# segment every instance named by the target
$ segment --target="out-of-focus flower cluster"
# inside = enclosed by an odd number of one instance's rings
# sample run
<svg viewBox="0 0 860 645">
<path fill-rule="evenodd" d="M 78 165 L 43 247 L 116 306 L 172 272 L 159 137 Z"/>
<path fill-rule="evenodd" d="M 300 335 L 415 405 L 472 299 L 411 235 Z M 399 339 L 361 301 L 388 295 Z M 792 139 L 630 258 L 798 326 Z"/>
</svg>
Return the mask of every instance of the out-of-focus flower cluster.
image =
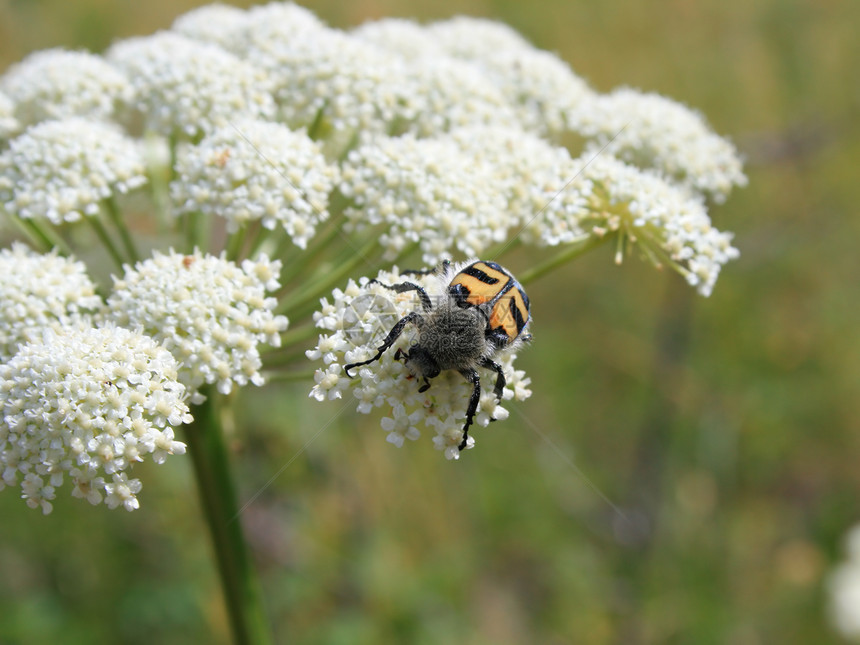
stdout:
<svg viewBox="0 0 860 645">
<path fill-rule="evenodd" d="M 39 355 L 88 330 L 125 328 L 170 351 L 177 364 L 164 372 L 176 396 L 197 403 L 207 383 L 223 393 L 263 379 L 262 344 L 279 347 L 289 314 L 299 326 L 293 344 L 307 338 L 312 308 L 357 266 L 391 284 L 403 276 L 389 266 L 417 250 L 418 263 L 429 267 L 455 255 L 488 257 L 516 241 L 544 249 L 614 240 L 618 262 L 632 251 L 654 264 L 674 268 L 704 296 L 710 293 L 724 264 L 738 255 L 730 235 L 713 227 L 707 208 L 746 181 L 733 144 L 713 133 L 702 116 L 666 98 L 625 88 L 606 94 L 595 91 L 556 55 L 536 48 L 509 27 L 492 21 L 461 17 L 425 25 L 405 20 L 380 20 L 346 31 L 330 28 L 307 10 L 287 1 L 244 10 L 215 4 L 182 15 L 169 30 L 117 42 L 102 55 L 54 49 L 32 54 L 0 76 L 0 231 L 17 230 L 50 254 L 33 256 L 18 246 L 0 258 L 12 267 L 0 276 L 0 295 L 14 305 L 0 312 L 0 351 L 11 366 L 24 351 Z M 322 400 L 353 392 L 362 411 L 384 407 L 383 426 L 395 445 L 417 436 L 418 426 L 434 428 L 438 448 L 455 457 L 469 387 L 458 375 L 441 374 L 422 395 L 390 352 L 348 384 L 342 364 L 372 356 L 381 333 L 415 307 L 415 297 L 397 296 L 371 283 L 351 281 L 324 300 L 313 321 L 325 333 L 308 356 L 322 362 L 312 395 Z M 30 482 L 26 498 L 44 507 L 54 470 L 37 473 L 33 446 L 62 440 L 66 427 L 49 414 L 25 458 L 4 451 L 2 465 Z M 117 263 L 114 284 L 95 285 L 70 254 L 92 258 L 85 232 Z M 507 356 L 500 359 L 508 379 L 507 398 L 526 398 L 528 381 Z M 133 499 L 137 485 L 106 482 L 99 490 L 107 500 Z M 485 391 L 476 422 L 481 426 L 506 414 Z M 280 367 L 302 352 L 286 346 L 271 362 Z M 10 404 L 18 415 L 37 400 L 30 393 Z M 438 279 L 414 278 L 439 292 Z M 164 418 L 185 421 L 185 413 Z M 88 347 L 74 339 L 69 348 Z"/>
<path fill-rule="evenodd" d="M 854 642 L 860 642 L 860 526 L 855 526 L 847 534 L 844 541 L 846 557 L 830 575 L 828 582 L 828 590 L 830 594 L 830 612 L 833 625 L 844 637 Z"/>
</svg>

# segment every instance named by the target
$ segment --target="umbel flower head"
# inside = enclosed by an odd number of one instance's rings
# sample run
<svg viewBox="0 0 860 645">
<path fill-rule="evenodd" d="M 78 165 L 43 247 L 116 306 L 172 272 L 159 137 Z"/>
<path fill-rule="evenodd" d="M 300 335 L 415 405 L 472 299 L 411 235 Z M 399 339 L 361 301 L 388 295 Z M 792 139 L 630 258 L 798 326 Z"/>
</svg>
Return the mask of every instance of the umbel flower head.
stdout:
<svg viewBox="0 0 860 645">
<path fill-rule="evenodd" d="M 22 127 L 14 115 L 15 106 L 13 102 L 4 92 L 0 91 L 0 143 L 11 137 Z"/>
<path fill-rule="evenodd" d="M 39 338 L 46 329 L 60 330 L 77 327 L 84 328 L 92 326 L 94 318 L 102 308 L 101 298 L 95 294 L 95 286 L 87 274 L 84 263 L 59 256 L 55 253 L 41 254 L 32 251 L 20 243 L 14 243 L 11 249 L 0 249 L 0 303 L 0 360 L 6 360 L 15 354 L 20 344 Z"/>
<path fill-rule="evenodd" d="M 331 301 L 323 298 L 321 310 L 314 315 L 316 326 L 329 333 L 320 334 L 316 348 L 307 352 L 308 359 L 322 360 L 324 366 L 316 369 L 314 386 L 310 395 L 319 401 L 352 395 L 356 400 L 358 412 L 367 413 L 378 406 L 387 412 L 380 422 L 389 442 L 399 447 L 407 440 L 417 440 L 423 428 L 434 431 L 433 444 L 448 459 L 459 459 L 465 417 L 472 387 L 460 374 L 452 370 L 443 371 L 424 392 L 408 367 L 397 358 L 398 349 L 405 350 L 417 342 L 418 330 L 408 325 L 398 341 L 373 364 L 358 369 L 356 378 L 348 378 L 344 370 L 345 365 L 367 360 L 375 355 L 383 339 L 400 319 L 422 308 L 415 291 L 395 294 L 377 282 L 390 285 L 408 281 L 423 287 L 433 302 L 448 297 L 444 279 L 434 274 L 422 275 L 401 273 L 396 267 L 389 271 L 381 271 L 372 282 L 364 277 L 357 282 L 350 280 L 345 290 L 335 289 Z M 506 378 L 503 400 L 524 400 L 531 395 L 528 377 L 512 365 L 517 355 L 512 352 L 503 352 L 492 356 L 501 366 Z M 479 374 L 484 384 L 475 421 L 479 426 L 488 426 L 490 421 L 508 418 L 508 412 L 496 399 L 491 385 L 497 376 L 490 370 L 480 369 Z M 473 448 L 475 439 L 470 437 L 466 447 Z"/>
<path fill-rule="evenodd" d="M 107 53 L 108 59 L 126 73 L 134 90 L 129 107 L 142 117 L 146 129 L 168 136 L 178 136 L 192 139 L 229 123 L 231 119 L 250 118 L 270 118 L 275 115 L 271 81 L 265 72 L 213 44 L 195 41 L 175 33 L 161 32 L 151 36 L 129 39 L 115 44 Z"/>
<path fill-rule="evenodd" d="M 339 176 L 337 167 L 327 162 L 316 144 L 302 131 L 294 132 L 282 124 L 260 121 L 241 121 L 215 130 L 197 145 L 186 145 L 180 148 L 175 166 L 176 179 L 170 185 L 175 215 L 198 212 L 208 216 L 218 216 L 226 218 L 228 232 L 235 232 L 252 220 L 260 220 L 265 228 L 272 229 L 279 224 L 298 247 L 304 248 L 320 222 L 328 218 L 328 197 Z"/>
<path fill-rule="evenodd" d="M 146 184 L 144 163 L 139 144 L 125 135 L 113 125 L 77 117 L 59 120 L 45 121 L 28 129 L 10 142 L 9 148 L 0 153 L 0 202 L 8 212 L 24 219 L 45 219 L 56 225 L 80 220 L 84 216 L 94 216 L 98 214 L 104 201 Z"/>
<path fill-rule="evenodd" d="M 203 402 L 205 384 L 224 394 L 263 380 L 262 344 L 284 348 L 266 354 L 275 373 L 301 356 L 315 302 L 333 292 L 313 318 L 323 334 L 309 356 L 323 362 L 312 395 L 322 400 L 352 392 L 362 412 L 382 406 L 388 439 L 397 445 L 431 427 L 439 449 L 455 458 L 470 386 L 457 374 L 443 374 L 422 394 L 393 349 L 348 381 L 342 366 L 368 359 L 392 324 L 416 307 L 415 293 L 394 295 L 365 279 L 355 282 L 356 270 L 390 284 L 406 277 L 391 263 L 432 266 L 458 256 L 498 260 L 513 243 L 530 246 L 540 261 L 529 272 L 531 279 L 602 242 L 614 245 L 617 262 L 634 252 L 654 265 L 676 270 L 703 295 L 710 294 L 725 263 L 738 256 L 730 235 L 713 224 L 708 208 L 745 181 L 736 149 L 691 109 L 662 97 L 624 88 L 604 95 L 590 87 L 565 61 L 532 45 L 507 25 L 475 18 L 457 18 L 424 25 L 404 20 L 378 21 L 348 32 L 328 27 L 308 10 L 286 1 L 245 10 L 219 5 L 199 8 L 177 19 L 171 30 L 117 42 L 103 55 L 55 50 L 33 54 L 0 78 L 0 199 L 4 218 L 44 250 L 59 249 L 36 270 L 29 254 L 15 248 L 8 260 L 22 264 L 4 275 L 3 295 L 17 304 L 0 315 L 3 353 L 10 358 L 27 342 L 40 341 L 44 329 L 88 328 L 106 321 L 144 334 L 170 351 L 177 362 L 177 376 L 194 404 Z M 103 311 L 85 272 L 68 257 L 97 237 L 120 269 Z M 513 367 L 514 353 L 499 358 L 508 379 L 505 399 L 528 397 L 528 379 Z M 476 425 L 507 414 L 486 387 Z M 436 296 L 445 292 L 436 277 L 409 275 Z M 407 347 L 414 332 L 409 329 L 400 341 Z M 288 320 L 289 313 L 295 330 L 282 336 Z"/>
<path fill-rule="evenodd" d="M 418 243 L 423 253 L 423 261 L 429 265 L 436 264 L 455 248 L 466 256 L 479 255 L 492 244 L 503 241 L 512 222 L 504 207 L 504 201 L 494 182 L 494 168 L 464 153 L 455 141 L 446 138 L 420 139 L 407 135 L 399 138 L 378 138 L 350 153 L 344 168 L 341 191 L 352 199 L 353 205 L 345 211 L 352 226 L 360 230 L 367 226 L 385 223 L 387 232 L 380 238 L 387 251 L 387 257 L 394 258 L 409 244 Z"/>
<path fill-rule="evenodd" d="M 25 126 L 48 120 L 79 116 L 99 120 L 114 119 L 117 109 L 131 99 L 132 87 L 125 75 L 102 58 L 88 52 L 51 49 L 32 53 L 20 63 L 12 66 L 0 80 L 0 88 L 14 101 L 16 118 Z"/>
<path fill-rule="evenodd" d="M 141 329 L 173 353 L 179 364 L 179 380 L 188 387 L 194 403 L 204 400 L 199 388 L 204 384 L 215 384 L 222 394 L 229 394 L 235 387 L 249 383 L 262 384 L 261 361 L 258 344 L 280 345 L 280 333 L 287 328 L 287 318 L 272 313 L 276 300 L 265 293 L 277 289 L 280 263 L 262 256 L 256 261 L 246 260 L 239 266 L 225 259 L 196 252 L 190 255 L 173 252 L 163 254 L 156 251 L 151 258 L 126 269 L 124 276 L 114 281 L 113 293 L 109 296 L 107 317 L 118 325 Z"/>
<path fill-rule="evenodd" d="M 96 504 L 103 502 L 112 508 L 137 509 L 140 480 L 128 478 L 128 470 L 147 456 L 161 464 L 169 454 L 182 454 L 186 446 L 174 439 L 172 427 L 191 422 L 183 385 L 177 381 L 177 363 L 170 353 L 146 335 L 118 327 L 107 326 L 100 328 L 46 330 L 40 340 L 24 344 L 12 358 L 0 365 L 0 487 L 19 485 L 28 506 L 50 513 L 57 490 L 68 476 L 73 486 L 72 495 Z"/>
</svg>

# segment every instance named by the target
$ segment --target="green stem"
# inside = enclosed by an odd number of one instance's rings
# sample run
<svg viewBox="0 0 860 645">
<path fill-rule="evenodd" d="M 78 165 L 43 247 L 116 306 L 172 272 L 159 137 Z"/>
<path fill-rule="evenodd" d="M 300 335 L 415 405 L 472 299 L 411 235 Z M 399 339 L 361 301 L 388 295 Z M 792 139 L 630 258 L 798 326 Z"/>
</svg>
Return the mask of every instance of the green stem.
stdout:
<svg viewBox="0 0 860 645">
<path fill-rule="evenodd" d="M 191 456 L 200 499 L 213 544 L 234 642 L 238 645 L 264 645 L 272 642 L 269 626 L 263 611 L 261 590 L 250 560 L 239 519 L 239 510 L 229 465 L 227 448 L 224 441 L 222 425 L 215 402 L 216 392 L 208 387 L 206 402 L 193 407 L 194 421 L 186 430 L 189 452 Z"/>
<path fill-rule="evenodd" d="M 521 273 L 518 277 L 521 284 L 525 285 L 532 282 L 564 264 L 583 255 L 589 251 L 605 243 L 614 236 L 611 234 L 606 234 L 601 237 L 594 235 L 583 242 L 573 245 L 559 253 Z"/>
<path fill-rule="evenodd" d="M 115 199 L 112 196 L 104 201 L 105 208 L 113 224 L 118 230 L 126 252 L 132 264 L 138 262 L 140 258 L 131 236 L 129 229 L 126 225 Z"/>
<path fill-rule="evenodd" d="M 248 253 L 248 258 L 255 258 L 262 246 L 274 235 L 273 231 L 266 228 L 259 222 L 257 222 L 252 241 Z"/>
<path fill-rule="evenodd" d="M 355 267 L 364 262 L 379 245 L 378 239 L 374 237 L 367 242 L 361 249 L 351 251 L 351 257 L 313 283 L 308 288 L 291 298 L 284 298 L 278 308 L 279 313 L 291 313 L 295 320 L 300 320 L 307 312 L 302 309 L 310 303 L 314 303 L 329 290 L 343 280 L 343 278 L 351 273 Z"/>
<path fill-rule="evenodd" d="M 307 133 L 309 138 L 316 141 L 320 135 L 321 130 L 324 118 L 324 112 L 327 106 L 327 102 L 318 109 L 313 121 L 308 128 Z"/>
<path fill-rule="evenodd" d="M 186 240 L 185 245 L 185 250 L 187 254 L 193 254 L 195 249 L 204 248 L 201 244 L 203 237 L 202 225 L 204 217 L 200 211 L 193 211 L 185 215 L 184 220 L 185 236 Z"/>
<path fill-rule="evenodd" d="M 72 254 L 71 250 L 64 240 L 53 232 L 49 227 L 46 231 L 37 221 L 30 219 L 23 219 L 11 214 L 7 214 L 8 219 L 12 221 L 30 240 L 34 246 L 41 247 L 44 252 L 49 252 L 56 248 L 61 256 L 69 256 Z"/>
<path fill-rule="evenodd" d="M 494 247 L 481 254 L 484 259 L 491 260 L 497 260 L 506 252 L 513 250 L 522 244 L 521 237 L 515 237 L 515 238 Z"/>
<path fill-rule="evenodd" d="M 285 259 L 281 275 L 281 283 L 286 286 L 299 275 L 307 273 L 309 267 L 323 251 L 330 251 L 333 242 L 340 234 L 347 240 L 347 234 L 342 229 L 343 211 L 346 207 L 348 201 L 338 191 L 334 191 L 330 199 L 328 207 L 330 216 L 318 229 L 306 249 L 301 250 L 294 246 L 290 237 L 285 234 L 274 257 Z M 291 251 L 289 259 L 285 258 L 287 248 Z M 285 287 L 282 292 L 286 291 Z"/>
<path fill-rule="evenodd" d="M 100 219 L 96 216 L 86 216 L 85 218 L 90 224 L 99 238 L 118 267 L 122 269 L 124 261 L 122 256 L 118 249 L 108 234 Z"/>
<path fill-rule="evenodd" d="M 308 381 L 313 382 L 314 380 L 315 370 L 306 370 L 308 371 L 284 372 L 273 371 L 264 373 L 264 376 L 267 384 L 274 383 L 279 383 L 301 381 Z"/>
<path fill-rule="evenodd" d="M 226 255 L 228 260 L 236 261 L 240 254 L 248 231 L 248 226 L 246 225 L 241 225 L 240 229 L 231 235 L 228 241 Z"/>
<path fill-rule="evenodd" d="M 320 333 L 320 329 L 312 324 L 309 324 L 304 326 L 293 328 L 281 335 L 281 347 L 273 351 L 285 350 L 295 345 L 304 342 L 316 336 Z"/>
</svg>

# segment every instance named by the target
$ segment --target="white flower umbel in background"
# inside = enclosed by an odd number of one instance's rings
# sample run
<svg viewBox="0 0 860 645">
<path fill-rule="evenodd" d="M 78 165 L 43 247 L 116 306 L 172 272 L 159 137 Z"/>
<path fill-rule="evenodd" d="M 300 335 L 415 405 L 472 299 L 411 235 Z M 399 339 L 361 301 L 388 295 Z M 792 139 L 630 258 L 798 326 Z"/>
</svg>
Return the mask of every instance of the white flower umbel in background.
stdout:
<svg viewBox="0 0 860 645">
<path fill-rule="evenodd" d="M 109 319 L 122 326 L 140 329 L 160 342 L 176 357 L 179 365 L 179 380 L 188 387 L 193 403 L 200 403 L 205 397 L 199 392 L 202 384 L 216 384 L 219 393 L 228 394 L 237 386 L 263 384 L 259 343 L 280 346 L 280 335 L 287 327 L 287 319 L 272 312 L 277 301 L 265 293 L 277 289 L 280 263 L 262 256 L 256 261 L 246 260 L 239 266 L 221 257 L 203 255 L 199 251 L 191 255 L 155 252 L 152 258 L 127 268 L 123 277 L 115 280 L 113 291 L 107 302 Z"/>
<path fill-rule="evenodd" d="M 4 144 L 6 140 L 10 138 L 21 129 L 21 125 L 14 116 L 15 106 L 14 102 L 4 93 L 0 90 L 0 145 Z"/>
<path fill-rule="evenodd" d="M 361 133 L 385 134 L 394 126 L 397 119 L 410 120 L 415 112 L 412 103 L 414 83 L 404 61 L 383 49 L 337 30 L 320 29 L 295 33 L 291 38 L 266 38 L 256 33 L 248 55 L 249 60 L 267 71 L 275 82 L 275 92 L 283 120 L 292 127 L 307 127 L 314 137 L 334 135 L 334 141 L 343 145 Z"/>
<path fill-rule="evenodd" d="M 96 316 L 102 308 L 102 300 L 95 292 L 95 286 L 87 274 L 83 263 L 51 253 L 43 255 L 31 251 L 22 243 L 14 243 L 11 249 L 0 249 L 0 356 L 0 360 L 7 360 L 16 353 L 19 345 L 39 338 L 47 328 L 58 332 L 63 329 L 91 327 Z"/>
<path fill-rule="evenodd" d="M 606 153 L 633 164 L 659 171 L 688 189 L 723 202 L 734 186 L 745 186 L 746 180 L 737 151 L 730 142 L 712 132 L 702 116 L 684 105 L 659 95 L 623 88 L 606 95 L 590 95 L 570 113 L 571 129 L 593 140 Z"/>
<path fill-rule="evenodd" d="M 582 176 L 594 185 L 587 212 L 580 226 L 590 228 L 591 235 L 600 238 L 607 236 L 615 238 L 617 263 L 634 248 L 657 267 L 668 266 L 677 271 L 704 296 L 710 295 L 723 265 L 739 256 L 738 250 L 731 245 L 733 234 L 719 231 L 712 226 L 702 199 L 665 180 L 660 175 L 625 164 L 609 156 L 603 156 L 591 151 L 579 159 Z"/>
<path fill-rule="evenodd" d="M 234 233 L 249 222 L 259 220 L 264 227 L 271 230 L 280 225 L 298 247 L 305 248 L 320 222 L 328 218 L 328 198 L 339 176 L 338 167 L 328 163 L 315 143 L 302 131 L 294 132 L 281 124 L 259 121 L 241 121 L 216 130 L 197 145 L 186 145 L 179 148 L 175 169 L 176 178 L 170 184 L 175 215 L 200 212 L 207 217 L 221 216 L 227 220 L 227 232 Z"/>
<path fill-rule="evenodd" d="M 130 107 L 143 119 L 145 128 L 169 137 L 194 138 L 241 118 L 273 118 L 275 109 L 271 81 L 264 71 L 213 44 L 195 41 L 175 33 L 161 32 L 150 36 L 120 41 L 107 52 L 108 59 L 126 73 L 134 89 Z"/>
<path fill-rule="evenodd" d="M 830 614 L 834 626 L 844 637 L 849 639 L 853 642 L 860 642 L 860 526 L 854 526 L 845 537 L 845 549 L 847 558 L 831 573 L 827 584 L 830 597 Z"/>
<path fill-rule="evenodd" d="M 16 118 L 25 126 L 51 119 L 60 119 L 77 116 L 101 120 L 113 119 L 119 107 L 131 99 L 132 87 L 125 75 L 99 56 L 88 52 L 51 49 L 34 53 L 10 68 L 0 81 L 0 89 L 14 101 Z"/>
<path fill-rule="evenodd" d="M 105 201 L 145 184 L 146 176 L 139 143 L 125 135 L 113 125 L 77 117 L 46 121 L 30 128 L 10 142 L 8 149 L 0 153 L 0 202 L 8 212 L 22 219 L 46 219 L 54 225 L 80 220 L 84 216 L 95 216 L 99 213 Z"/>
<path fill-rule="evenodd" d="M 348 396 L 356 398 L 358 412 L 367 413 L 379 406 L 389 415 L 382 418 L 381 426 L 387 433 L 387 440 L 398 447 L 407 439 L 418 439 L 421 429 L 432 429 L 434 446 L 449 459 L 459 459 L 465 417 L 473 386 L 454 370 L 444 370 L 424 393 L 404 362 L 396 359 L 398 349 L 406 350 L 417 342 L 419 330 L 408 324 L 397 342 L 374 363 L 355 369 L 352 380 L 345 373 L 342 366 L 371 358 L 393 326 L 407 314 L 422 309 L 415 291 L 396 294 L 381 285 L 363 278 L 357 283 L 351 279 L 345 290 L 335 290 L 330 301 L 323 299 L 322 310 L 314 315 L 316 326 L 328 333 L 320 335 L 317 347 L 306 353 L 311 360 L 322 359 L 326 366 L 317 370 L 312 397 L 320 401 Z M 374 278 L 388 286 L 407 281 L 423 287 L 433 302 L 448 297 L 443 281 L 436 274 L 420 275 L 400 272 L 396 269 L 382 271 Z M 496 373 L 482 368 L 479 372 L 483 385 L 475 424 L 485 427 L 492 421 L 506 418 L 509 412 L 498 403 L 493 391 Z M 502 399 L 521 401 L 531 395 L 525 373 L 512 366 L 517 354 L 502 351 L 492 357 L 502 366 L 507 382 Z M 474 447 L 474 439 L 470 436 L 466 448 Z"/>
<path fill-rule="evenodd" d="M 3 469 L 0 487 L 20 485 L 23 497 L 29 506 L 51 512 L 51 502 L 67 476 L 73 484 L 72 495 L 96 504 L 103 502 L 113 509 L 119 506 L 131 511 L 138 507 L 139 480 L 129 479 L 126 471 L 149 455 L 157 463 L 163 463 L 167 455 L 184 453 L 186 445 L 175 440 L 172 427 L 191 422 L 183 385 L 177 381 L 177 365 L 170 353 L 147 336 L 121 328 L 111 327 L 46 331 L 41 339 L 26 344 L 9 360 L 0 365 L 0 465 Z"/>
</svg>

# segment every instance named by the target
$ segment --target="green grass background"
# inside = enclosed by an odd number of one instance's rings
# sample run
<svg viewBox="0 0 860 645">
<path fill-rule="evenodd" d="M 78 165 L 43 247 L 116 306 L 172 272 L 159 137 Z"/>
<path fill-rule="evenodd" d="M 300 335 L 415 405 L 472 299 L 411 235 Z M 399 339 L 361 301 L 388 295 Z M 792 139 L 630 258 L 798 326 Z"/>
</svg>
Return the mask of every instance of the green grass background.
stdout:
<svg viewBox="0 0 860 645">
<path fill-rule="evenodd" d="M 308 384 L 282 385 L 244 394 L 234 458 L 243 501 L 250 498 L 307 443 L 312 442 L 245 511 L 242 517 L 263 583 L 278 643 L 327 644 L 706 644 L 839 643 L 827 622 L 825 575 L 842 554 L 841 537 L 860 517 L 860 426 L 856 412 L 860 366 L 858 239 L 860 191 L 860 39 L 860 3 L 850 1 L 740 0 L 478 2 L 321 1 L 304 4 L 338 28 L 387 15 L 437 19 L 460 13 L 497 18 L 513 25 L 540 48 L 555 50 L 600 91 L 623 84 L 663 93 L 701 110 L 719 133 L 732 137 L 746 156 L 750 185 L 711 212 L 718 227 L 735 231 L 742 258 L 726 267 L 711 299 L 698 297 L 673 274 L 659 273 L 633 259 L 617 268 L 604 248 L 531 286 L 535 341 L 517 362 L 533 377 L 533 398 L 511 407 L 511 419 L 476 433 L 480 446 L 458 463 L 445 462 L 425 438 L 398 450 L 386 443 L 376 415 L 368 418 L 346 409 L 327 425 L 344 404 L 308 401 Z M 226 643 L 228 629 L 187 459 L 175 458 L 162 467 L 144 466 L 142 508 L 132 515 L 65 499 L 66 489 L 49 517 L 25 508 L 13 489 L 0 493 L 0 643 Z M 0 69 L 36 49 L 58 46 L 104 49 L 113 39 L 161 29 L 196 2 L 6 0 L 0 4 Z M 527 249 L 504 259 L 516 274 L 532 261 Z"/>
</svg>

